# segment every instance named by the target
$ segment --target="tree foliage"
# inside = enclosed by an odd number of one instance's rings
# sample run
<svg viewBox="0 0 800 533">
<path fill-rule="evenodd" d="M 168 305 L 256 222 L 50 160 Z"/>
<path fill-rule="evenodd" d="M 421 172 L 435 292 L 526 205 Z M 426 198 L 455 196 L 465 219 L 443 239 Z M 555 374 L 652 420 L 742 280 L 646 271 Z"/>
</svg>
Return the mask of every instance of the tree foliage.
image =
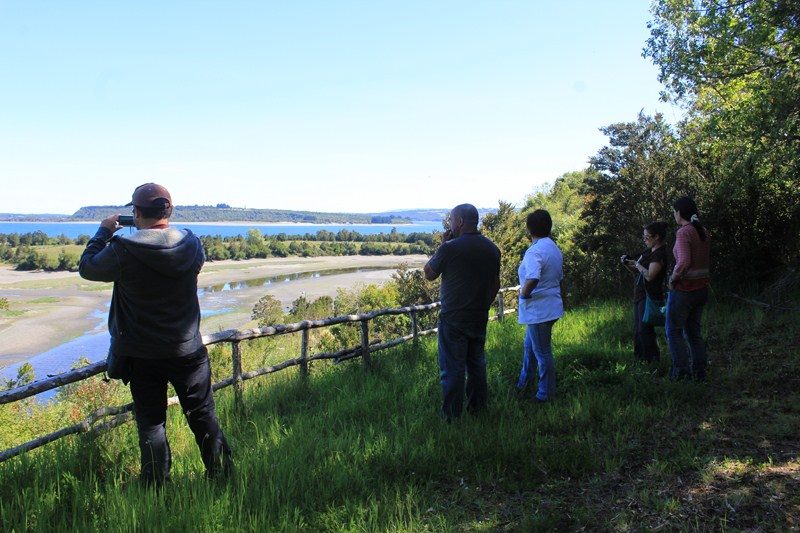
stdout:
<svg viewBox="0 0 800 533">
<path fill-rule="evenodd" d="M 17 370 L 17 375 L 15 379 L 4 378 L 0 384 L 0 390 L 8 390 L 26 385 L 34 381 L 35 377 L 35 373 L 33 367 L 29 362 L 24 362 Z"/>
<path fill-rule="evenodd" d="M 573 254 L 573 266 L 581 275 L 571 280 L 581 296 L 602 296 L 618 293 L 630 285 L 629 276 L 620 266 L 618 258 L 624 253 L 635 253 L 643 249 L 641 238 L 643 226 L 654 221 L 673 223 L 671 204 L 676 197 L 687 194 L 695 195 L 694 181 L 698 178 L 684 162 L 673 131 L 660 114 L 652 117 L 640 113 L 636 121 L 613 124 L 600 130 L 608 136 L 608 144 L 590 159 L 590 169 L 580 190 L 584 197 L 585 205 L 581 216 L 584 223 L 575 236 L 575 245 L 581 253 Z"/>
<path fill-rule="evenodd" d="M 526 232 L 526 219 L 528 214 L 537 209 L 545 209 L 550 213 L 553 220 L 552 236 L 564 254 L 566 279 L 564 285 L 565 294 L 569 299 L 580 300 L 585 296 L 574 291 L 582 290 L 581 285 L 572 281 L 581 278 L 585 269 L 582 249 L 576 245 L 579 233 L 585 222 L 582 217 L 586 203 L 584 185 L 590 174 L 589 170 L 565 173 L 551 185 L 545 185 L 526 198 L 522 207 L 518 210 L 511 204 L 501 201 L 496 212 L 485 215 L 481 227 L 484 234 L 495 242 L 501 250 L 501 286 L 512 286 L 518 283 L 517 268 L 524 253 L 530 244 L 530 240 Z"/>
<path fill-rule="evenodd" d="M 714 253 L 717 270 L 734 283 L 770 275 L 797 261 L 800 250 L 800 238 L 796 229 L 800 221 L 800 187 L 797 182 L 800 168 L 800 4 L 791 0 L 755 0 L 723 1 L 658 0 L 653 6 L 654 19 L 650 24 L 651 35 L 643 52 L 660 68 L 660 79 L 666 86 L 665 97 L 683 103 L 689 113 L 681 128 L 681 146 L 687 160 L 703 179 L 698 180 L 696 193 L 703 206 L 715 237 Z M 741 258 L 746 255 L 749 262 L 742 264 Z"/>
<path fill-rule="evenodd" d="M 284 314 L 282 306 L 279 300 L 271 294 L 266 294 L 257 301 L 252 310 L 251 315 L 252 320 L 256 321 L 259 327 L 283 323 Z"/>
</svg>

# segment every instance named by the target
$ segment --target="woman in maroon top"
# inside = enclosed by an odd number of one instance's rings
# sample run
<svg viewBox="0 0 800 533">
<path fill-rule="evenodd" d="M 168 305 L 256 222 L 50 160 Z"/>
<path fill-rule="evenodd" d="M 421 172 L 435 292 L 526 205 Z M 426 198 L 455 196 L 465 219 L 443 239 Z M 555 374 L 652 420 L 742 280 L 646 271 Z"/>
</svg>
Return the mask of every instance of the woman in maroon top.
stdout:
<svg viewBox="0 0 800 533">
<path fill-rule="evenodd" d="M 667 304 L 665 332 L 672 359 L 670 378 L 674 380 L 692 377 L 701 381 L 705 380 L 707 361 L 705 343 L 701 334 L 701 320 L 703 308 L 708 298 L 708 288 L 710 280 L 710 237 L 700 222 L 697 207 L 694 201 L 688 197 L 681 197 L 673 203 L 675 221 L 680 226 L 676 233 L 676 239 L 673 251 L 675 265 L 669 280 L 670 291 Z"/>
</svg>

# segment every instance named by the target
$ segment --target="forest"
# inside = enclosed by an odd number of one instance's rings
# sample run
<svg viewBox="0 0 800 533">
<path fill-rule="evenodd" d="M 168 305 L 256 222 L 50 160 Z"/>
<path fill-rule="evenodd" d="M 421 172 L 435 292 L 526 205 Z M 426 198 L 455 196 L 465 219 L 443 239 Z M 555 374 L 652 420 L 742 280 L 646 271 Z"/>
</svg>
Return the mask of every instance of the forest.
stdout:
<svg viewBox="0 0 800 533">
<path fill-rule="evenodd" d="M 669 124 L 662 115 L 642 114 L 601 128 L 608 142 L 591 157 L 588 168 L 566 173 L 529 197 L 522 207 L 500 203 L 497 213 L 484 217 L 483 228 L 504 251 L 503 284 L 515 283 L 517 263 L 526 246 L 524 217 L 535 208 L 547 208 L 554 217 L 554 236 L 565 255 L 566 292 L 572 301 L 619 295 L 630 286 L 630 280 L 619 264 L 620 255 L 642 250 L 641 230 L 648 222 L 660 220 L 674 226 L 671 202 L 685 194 L 696 199 L 703 223 L 712 235 L 713 284 L 722 290 L 748 291 L 796 277 L 800 251 L 800 16 L 796 1 L 689 2 L 682 0 L 660 0 L 654 4 L 650 35 L 642 54 L 657 65 L 664 88 L 661 99 L 683 106 L 686 115 L 676 124 Z"/>
</svg>

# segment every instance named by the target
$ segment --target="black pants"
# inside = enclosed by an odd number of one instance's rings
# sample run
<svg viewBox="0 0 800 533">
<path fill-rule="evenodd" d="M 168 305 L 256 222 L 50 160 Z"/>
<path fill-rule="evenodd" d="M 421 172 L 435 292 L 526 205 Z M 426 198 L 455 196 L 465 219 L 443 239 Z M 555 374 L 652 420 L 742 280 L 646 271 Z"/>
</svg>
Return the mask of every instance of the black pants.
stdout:
<svg viewBox="0 0 800 533">
<path fill-rule="evenodd" d="M 168 478 L 171 464 L 171 455 L 166 433 L 167 383 L 171 383 L 175 389 L 190 428 L 199 447 L 207 475 L 212 476 L 229 473 L 231 466 L 231 451 L 217 421 L 211 387 L 210 365 L 205 347 L 191 356 L 165 359 L 131 358 L 131 388 L 138 431 L 141 456 L 141 478 L 147 482 L 161 483 Z"/>
<path fill-rule="evenodd" d="M 646 361 L 657 362 L 660 357 L 660 351 L 658 346 L 656 334 L 654 326 L 642 322 L 646 300 L 644 299 L 634 303 L 634 354 L 637 359 Z"/>
</svg>

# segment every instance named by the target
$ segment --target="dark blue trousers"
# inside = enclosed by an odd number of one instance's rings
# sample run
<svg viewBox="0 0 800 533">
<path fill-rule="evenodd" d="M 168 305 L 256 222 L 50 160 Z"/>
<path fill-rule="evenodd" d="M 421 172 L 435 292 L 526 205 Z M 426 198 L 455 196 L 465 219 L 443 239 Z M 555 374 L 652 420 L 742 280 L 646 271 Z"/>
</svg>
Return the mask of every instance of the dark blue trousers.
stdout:
<svg viewBox="0 0 800 533">
<path fill-rule="evenodd" d="M 190 428 L 194 435 L 208 476 L 227 475 L 232 467 L 231 451 L 217 420 L 211 386 L 211 377 L 208 353 L 205 348 L 190 356 L 162 359 L 131 358 L 131 379 L 130 384 L 138 430 L 141 459 L 141 477 L 143 481 L 161 483 L 168 478 L 171 464 L 171 454 L 166 432 L 167 384 L 171 382 L 176 392 Z"/>
<path fill-rule="evenodd" d="M 644 323 L 642 320 L 645 308 L 646 300 L 643 299 L 634 303 L 634 354 L 636 359 L 653 362 L 657 362 L 660 358 L 660 351 L 658 346 L 656 334 L 654 326 Z"/>
<path fill-rule="evenodd" d="M 467 398 L 467 409 L 472 413 L 476 413 L 486 406 L 488 398 L 488 389 L 486 371 L 485 346 L 487 320 L 469 321 L 452 321 L 440 318 L 438 326 L 438 350 L 441 382 L 443 393 L 442 415 L 448 420 L 459 417 L 462 413 L 465 394 Z"/>
</svg>

